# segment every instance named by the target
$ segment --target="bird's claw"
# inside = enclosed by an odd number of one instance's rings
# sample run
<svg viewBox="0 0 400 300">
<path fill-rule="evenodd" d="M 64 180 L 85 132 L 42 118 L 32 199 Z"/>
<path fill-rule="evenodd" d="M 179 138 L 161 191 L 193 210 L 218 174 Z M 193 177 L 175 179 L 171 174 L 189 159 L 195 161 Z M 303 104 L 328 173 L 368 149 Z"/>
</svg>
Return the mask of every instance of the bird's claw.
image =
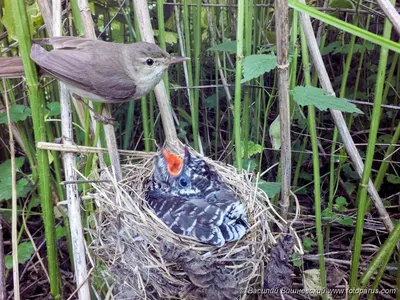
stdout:
<svg viewBox="0 0 400 300">
<path fill-rule="evenodd" d="M 108 118 L 104 116 L 96 114 L 95 116 L 94 114 L 94 118 L 95 120 L 100 122 L 106 125 L 110 125 L 115 126 L 114 118 Z"/>
</svg>

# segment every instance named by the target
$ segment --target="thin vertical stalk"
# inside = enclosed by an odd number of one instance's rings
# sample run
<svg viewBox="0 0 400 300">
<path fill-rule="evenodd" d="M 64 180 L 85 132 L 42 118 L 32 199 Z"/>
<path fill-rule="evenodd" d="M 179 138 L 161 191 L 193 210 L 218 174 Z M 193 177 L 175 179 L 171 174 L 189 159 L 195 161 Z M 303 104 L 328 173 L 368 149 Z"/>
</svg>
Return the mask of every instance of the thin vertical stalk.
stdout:
<svg viewBox="0 0 400 300">
<path fill-rule="evenodd" d="M 309 126 L 312 148 L 314 183 L 315 216 L 316 228 L 316 233 L 317 239 L 319 260 L 320 280 L 322 290 L 326 291 L 326 276 L 324 256 L 324 243 L 322 229 L 321 201 L 320 180 L 320 167 L 318 149 L 318 140 L 316 128 L 315 107 L 312 105 L 308 105 L 308 116 Z M 301 31 L 302 59 L 305 70 L 305 81 L 306 85 L 311 85 L 311 78 L 309 70 L 309 64 L 310 64 L 305 36 L 303 31 Z M 324 300 L 328 299 L 325 292 L 322 295 Z"/>
<path fill-rule="evenodd" d="M 368 267 L 364 273 L 361 277 L 359 282 L 356 288 L 364 289 L 367 285 L 369 281 L 374 275 L 377 268 L 380 267 L 380 271 L 378 274 L 379 278 L 379 273 L 384 272 L 386 268 L 386 264 L 388 261 L 387 257 L 391 258 L 390 257 L 395 248 L 396 244 L 400 238 L 400 223 L 397 223 L 392 231 L 389 235 L 385 242 L 380 248 L 378 252 L 374 257 L 370 263 Z M 352 300 L 359 299 L 360 294 L 354 293 L 350 299 Z"/>
<path fill-rule="evenodd" d="M 350 288 L 355 288 L 357 283 L 358 271 L 362 241 L 364 218 L 368 197 L 367 197 L 369 177 L 370 177 L 375 150 L 376 139 L 379 126 L 383 90 L 385 78 L 388 54 L 388 48 L 384 47 L 381 47 L 374 96 L 374 102 L 371 121 L 370 131 L 368 139 L 368 143 L 365 163 L 359 190 L 357 194 L 357 215 L 355 236 L 354 245 L 352 256 L 352 260 L 350 280 Z M 384 27 L 383 37 L 390 39 L 390 37 L 392 26 L 388 20 L 385 20 Z"/>
<path fill-rule="evenodd" d="M 17 194 L 16 190 L 17 186 L 16 179 L 15 154 L 15 147 L 13 135 L 11 127 L 10 108 L 8 99 L 7 92 L 5 92 L 5 102 L 7 118 L 9 135 L 9 141 L 11 160 L 11 178 L 12 200 L 12 244 L 13 278 L 13 293 L 14 299 L 19 300 L 20 298 L 20 291 L 19 272 L 18 249 L 18 239 L 17 235 L 18 231 L 17 224 L 18 224 L 17 205 Z M 4 90 L 6 90 L 5 84 L 5 80 L 3 78 L 2 82 Z M 0 261 L 1 265 L 4 261 Z"/>
<path fill-rule="evenodd" d="M 277 0 L 274 2 L 275 10 L 276 36 L 277 44 L 277 68 L 278 82 L 279 108 L 281 140 L 281 156 L 280 165 L 282 173 L 281 174 L 281 200 L 280 204 L 282 217 L 286 220 L 288 212 L 291 183 L 291 156 L 290 121 L 289 85 L 289 67 L 288 54 L 289 48 L 288 5 L 287 0 Z"/>
<path fill-rule="evenodd" d="M 34 134 L 36 142 L 46 141 L 46 137 L 42 107 L 44 107 L 44 99 L 43 94 L 38 87 L 38 77 L 36 67 L 29 57 L 31 47 L 29 23 L 24 0 L 16 0 L 11 2 L 13 10 L 16 32 L 19 43 L 19 49 L 24 66 L 28 95 L 31 106 Z M 60 297 L 60 278 L 57 254 L 55 231 L 55 225 L 51 193 L 50 171 L 49 166 L 48 155 L 46 151 L 38 149 L 36 151 L 38 165 L 39 183 L 39 191 L 43 216 L 45 232 L 48 260 L 50 283 L 50 292 L 56 298 Z"/>
<path fill-rule="evenodd" d="M 243 156 L 244 160 L 248 160 L 248 143 L 250 127 L 250 95 L 251 91 L 249 87 L 244 87 L 244 96 L 243 119 L 242 118 L 243 125 L 242 131 L 243 137 Z M 248 4 L 246 5 L 245 12 L 245 18 L 246 22 L 245 27 L 245 45 L 244 56 L 250 56 L 252 49 L 251 50 L 252 43 L 252 26 L 253 22 L 251 21 L 253 16 L 252 12 L 253 10 L 253 0 L 248 0 Z"/>
<path fill-rule="evenodd" d="M 128 149 L 132 137 L 134 118 L 135 101 L 129 101 L 126 119 L 124 134 L 123 139 L 123 149 Z M 131 19 L 128 14 L 126 19 L 128 24 L 127 23 L 129 35 L 129 42 L 133 42 L 134 40 L 134 34 L 133 36 L 134 29 L 132 24 Z M 131 8 L 130 4 L 130 0 L 125 0 L 125 8 L 126 12 L 129 12 Z"/>
<path fill-rule="evenodd" d="M 201 67 L 200 62 L 201 40 L 201 7 L 202 1 L 198 0 L 196 2 L 196 10 L 194 28 L 194 52 L 195 72 L 194 85 L 199 87 L 200 83 L 200 75 Z M 192 127 L 193 135 L 194 149 L 199 150 L 199 91 L 200 91 L 197 87 L 194 91 L 194 96 L 192 99 Z"/>
<path fill-rule="evenodd" d="M 237 31 L 236 38 L 237 42 L 235 80 L 235 88 L 234 111 L 234 127 L 235 151 L 236 165 L 238 170 L 241 171 L 242 167 L 242 160 L 241 137 L 241 84 L 242 72 L 243 56 L 244 24 L 244 20 L 245 8 L 249 5 L 247 0 L 238 0 L 237 21 Z"/>
</svg>

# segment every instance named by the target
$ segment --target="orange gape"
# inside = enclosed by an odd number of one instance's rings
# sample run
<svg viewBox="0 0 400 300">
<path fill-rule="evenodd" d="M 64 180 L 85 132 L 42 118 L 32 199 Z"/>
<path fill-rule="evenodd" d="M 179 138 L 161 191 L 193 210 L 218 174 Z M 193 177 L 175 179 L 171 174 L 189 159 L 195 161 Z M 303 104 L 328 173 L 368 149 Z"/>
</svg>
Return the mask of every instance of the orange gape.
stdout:
<svg viewBox="0 0 400 300">
<path fill-rule="evenodd" d="M 165 149 L 163 147 L 162 151 L 165 158 L 168 164 L 168 169 L 169 173 L 173 176 L 178 176 L 180 173 L 182 169 L 183 161 L 180 157 L 174 154 L 170 153 Z"/>
</svg>

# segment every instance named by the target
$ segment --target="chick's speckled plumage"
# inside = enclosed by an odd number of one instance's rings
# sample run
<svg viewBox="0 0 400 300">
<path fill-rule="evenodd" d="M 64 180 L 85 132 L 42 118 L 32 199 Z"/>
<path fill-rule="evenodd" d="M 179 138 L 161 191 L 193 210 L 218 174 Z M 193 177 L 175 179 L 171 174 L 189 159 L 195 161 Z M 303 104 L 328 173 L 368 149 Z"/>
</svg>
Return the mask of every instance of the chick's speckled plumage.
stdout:
<svg viewBox="0 0 400 300">
<path fill-rule="evenodd" d="M 227 242 L 238 240 L 243 237 L 249 225 L 247 219 L 244 206 L 227 186 L 222 183 L 218 176 L 203 159 L 193 156 L 186 147 L 183 160 L 164 150 L 156 157 L 154 174 L 149 182 L 146 198 L 150 206 L 162 221 L 177 234 L 194 237 L 201 242 L 218 246 L 222 246 Z"/>
</svg>

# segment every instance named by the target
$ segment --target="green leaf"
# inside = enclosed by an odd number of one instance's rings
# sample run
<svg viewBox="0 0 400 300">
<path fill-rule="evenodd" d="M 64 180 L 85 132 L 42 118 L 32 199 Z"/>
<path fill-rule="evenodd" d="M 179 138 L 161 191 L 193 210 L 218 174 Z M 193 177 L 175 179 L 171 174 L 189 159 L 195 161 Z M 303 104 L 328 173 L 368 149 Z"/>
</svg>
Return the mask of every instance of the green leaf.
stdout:
<svg viewBox="0 0 400 300">
<path fill-rule="evenodd" d="M 265 192 L 269 198 L 273 198 L 274 196 L 280 192 L 280 183 L 278 182 L 267 182 L 263 180 L 259 180 L 258 183 L 258 188 L 259 188 Z"/>
<path fill-rule="evenodd" d="M 4 0 L 4 15 L 1 21 L 7 30 L 8 36 L 12 39 L 17 41 L 16 29 L 15 24 L 11 2 L 12 0 Z M 44 23 L 37 1 L 36 1 L 31 5 L 27 6 L 27 11 L 28 19 L 30 30 L 31 38 L 34 32 Z"/>
<path fill-rule="evenodd" d="M 22 264 L 29 260 L 35 252 L 35 250 L 31 242 L 30 241 L 28 242 L 24 242 L 18 245 L 18 251 L 17 249 L 18 255 L 18 261 L 21 265 Z M 8 254 L 5 258 L 5 264 L 7 269 L 11 269 L 12 267 L 12 256 Z"/>
<path fill-rule="evenodd" d="M 392 183 L 393 184 L 400 184 L 400 177 L 392 174 L 388 174 L 386 178 L 388 182 Z"/>
<path fill-rule="evenodd" d="M 322 217 L 324 221 L 328 222 L 332 222 L 337 219 L 337 214 L 330 209 L 328 208 L 327 208 L 322 211 Z"/>
<path fill-rule="evenodd" d="M 350 182 L 345 182 L 344 184 L 347 192 L 350 194 L 351 194 L 355 191 L 356 187 L 356 185 Z"/>
<path fill-rule="evenodd" d="M 294 99 L 299 105 L 304 106 L 309 105 L 313 105 L 317 108 L 322 111 L 329 109 L 333 109 L 338 110 L 344 112 L 354 113 L 358 113 L 363 114 L 355 105 L 344 98 L 337 98 L 331 95 L 327 92 L 322 89 L 309 86 L 296 86 L 292 92 Z"/>
<path fill-rule="evenodd" d="M 208 49 L 208 51 L 225 51 L 229 52 L 236 53 L 237 46 L 237 42 L 235 41 L 229 41 L 219 44 L 216 45 Z"/>
<path fill-rule="evenodd" d="M 166 31 L 164 31 L 165 41 L 167 43 L 173 45 L 177 43 L 178 39 L 178 34 L 174 32 Z M 157 36 L 159 35 L 159 30 L 152 30 L 154 31 L 154 35 Z"/>
<path fill-rule="evenodd" d="M 219 89 L 218 92 L 218 100 L 217 98 L 217 94 L 215 93 L 203 100 L 204 102 L 204 103 L 208 109 L 215 109 L 217 101 L 218 101 L 222 98 L 226 96 L 225 90 L 223 89 Z"/>
<path fill-rule="evenodd" d="M 57 116 L 61 114 L 60 103 L 61 102 L 51 102 L 47 104 L 47 106 L 49 110 L 47 113 L 48 116 L 50 117 Z"/>
<path fill-rule="evenodd" d="M 343 197 L 339 197 L 335 199 L 335 202 L 334 207 L 337 211 L 342 212 L 348 211 L 347 210 L 348 203 L 347 200 Z"/>
<path fill-rule="evenodd" d="M 279 114 L 274 121 L 271 124 L 269 128 L 269 133 L 272 145 L 275 150 L 279 150 L 281 146 L 280 126 L 280 119 Z"/>
<path fill-rule="evenodd" d="M 58 226 L 56 229 L 56 239 L 57 241 L 64 237 L 65 235 L 66 237 L 66 234 L 65 227 L 61 226 Z"/>
<path fill-rule="evenodd" d="M 313 245 L 313 240 L 311 238 L 307 237 L 306 237 L 304 238 L 303 239 L 303 244 L 304 250 L 309 251 L 313 250 L 312 243 Z"/>
<path fill-rule="evenodd" d="M 27 117 L 31 115 L 31 110 L 30 108 L 23 105 L 15 105 L 10 108 L 10 116 L 11 122 L 24 121 Z M 0 124 L 6 124 L 8 121 L 6 112 L 2 112 L 4 113 L 0 114 Z"/>
<path fill-rule="evenodd" d="M 12 187 L 11 178 L 8 179 L 10 180 L 0 181 L 0 201 L 3 200 L 8 200 L 12 198 Z M 18 181 L 16 186 L 17 192 L 17 197 L 20 198 L 26 197 L 29 192 L 31 191 L 32 187 L 25 178 L 23 178 Z"/>
<path fill-rule="evenodd" d="M 256 144 L 252 141 L 248 141 L 247 145 L 248 149 L 248 156 L 250 157 L 263 152 L 263 148 L 260 144 Z M 242 140 L 242 159 L 244 156 L 244 143 Z"/>
<path fill-rule="evenodd" d="M 0 181 L 4 181 L 7 180 L 11 181 L 11 160 L 8 160 L 1 164 L 0 165 L 0 174 L 3 176 L 0 176 Z M 17 157 L 15 160 L 15 167 L 17 170 L 23 166 L 25 160 L 24 157 Z"/>
<path fill-rule="evenodd" d="M 293 252 L 290 256 L 292 262 L 294 266 L 299 267 L 303 266 L 302 265 L 302 260 L 299 255 L 300 254 Z"/>
<path fill-rule="evenodd" d="M 256 168 L 257 165 L 256 164 L 255 159 L 247 159 L 242 161 L 242 168 L 248 171 L 249 172 L 253 172 Z"/>
<path fill-rule="evenodd" d="M 270 71 L 276 67 L 276 56 L 270 55 L 261 54 L 259 55 L 254 55 L 246 56 L 243 61 L 243 74 L 244 78 L 240 81 L 243 83 L 255 78 L 259 77 L 265 73 Z"/>
<path fill-rule="evenodd" d="M 338 220 L 339 223 L 345 226 L 352 226 L 353 224 L 353 220 L 352 218 L 348 216 L 344 216 L 344 217 Z"/>
</svg>

